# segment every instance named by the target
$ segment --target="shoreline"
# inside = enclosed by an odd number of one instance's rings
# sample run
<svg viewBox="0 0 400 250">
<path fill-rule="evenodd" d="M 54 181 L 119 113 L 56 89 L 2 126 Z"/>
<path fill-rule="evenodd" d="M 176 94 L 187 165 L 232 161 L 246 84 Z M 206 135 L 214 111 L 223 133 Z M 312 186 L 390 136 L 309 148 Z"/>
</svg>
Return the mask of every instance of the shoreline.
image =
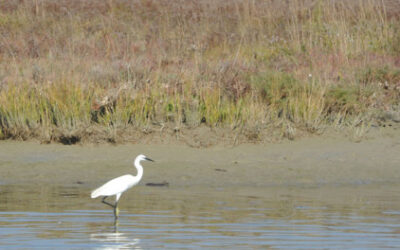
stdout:
<svg viewBox="0 0 400 250">
<path fill-rule="evenodd" d="M 179 144 L 159 144 L 79 145 L 41 144 L 34 142 L 0 141 L 0 184 L 53 184 L 69 186 L 79 185 L 89 187 L 95 187 L 110 179 L 126 173 L 136 174 L 131 162 L 141 152 L 157 162 L 153 163 L 144 163 L 144 177 L 140 185 L 143 186 L 147 183 L 157 183 L 168 182 L 169 188 L 194 186 L 215 188 L 224 187 L 260 187 L 283 186 L 307 186 L 364 184 L 400 181 L 400 136 L 396 129 L 391 133 L 366 139 L 356 143 L 344 137 L 328 136 L 309 137 L 291 141 L 282 141 L 278 143 L 252 144 L 243 144 L 233 147 L 228 147 L 219 145 L 207 148 L 195 148 Z"/>
</svg>

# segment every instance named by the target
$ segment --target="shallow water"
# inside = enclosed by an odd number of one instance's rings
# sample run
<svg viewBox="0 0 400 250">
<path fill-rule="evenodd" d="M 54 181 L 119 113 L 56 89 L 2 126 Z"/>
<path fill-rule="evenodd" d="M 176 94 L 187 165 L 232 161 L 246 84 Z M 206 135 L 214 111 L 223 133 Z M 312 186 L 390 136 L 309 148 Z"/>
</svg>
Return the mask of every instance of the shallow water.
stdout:
<svg viewBox="0 0 400 250">
<path fill-rule="evenodd" d="M 353 249 L 400 247 L 400 196 L 397 192 L 399 185 L 363 185 L 342 187 L 338 186 L 324 187 L 248 188 L 204 189 L 200 188 L 180 189 L 139 186 L 123 195 L 120 202 L 121 214 L 116 226 L 114 223 L 112 211 L 98 200 L 89 199 L 89 189 L 79 185 L 70 187 L 22 185 L 0 185 L 0 247 L 23 248 L 43 247 L 77 249 L 85 249 L 90 248 L 103 249 L 200 248 L 298 248 L 310 249 L 314 248 Z"/>
</svg>

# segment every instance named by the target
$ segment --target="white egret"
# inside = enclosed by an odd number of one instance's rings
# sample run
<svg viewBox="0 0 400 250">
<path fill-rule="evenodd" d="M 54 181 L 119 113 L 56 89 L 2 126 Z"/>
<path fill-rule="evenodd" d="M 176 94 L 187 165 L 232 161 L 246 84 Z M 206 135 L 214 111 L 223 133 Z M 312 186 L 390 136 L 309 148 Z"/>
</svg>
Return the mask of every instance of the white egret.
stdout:
<svg viewBox="0 0 400 250">
<path fill-rule="evenodd" d="M 137 171 L 137 175 L 135 176 L 129 174 L 118 177 L 113 179 L 91 192 L 91 198 L 96 198 L 100 196 L 104 196 L 102 202 L 114 208 L 114 214 L 115 218 L 118 218 L 119 211 L 118 210 L 118 202 L 123 192 L 138 184 L 141 179 L 143 175 L 143 168 L 140 163 L 140 162 L 144 160 L 149 161 L 154 161 L 142 154 L 137 156 L 134 162 L 134 166 L 136 167 Z M 115 204 L 110 203 L 105 200 L 108 196 L 112 196 L 116 195 Z"/>
</svg>

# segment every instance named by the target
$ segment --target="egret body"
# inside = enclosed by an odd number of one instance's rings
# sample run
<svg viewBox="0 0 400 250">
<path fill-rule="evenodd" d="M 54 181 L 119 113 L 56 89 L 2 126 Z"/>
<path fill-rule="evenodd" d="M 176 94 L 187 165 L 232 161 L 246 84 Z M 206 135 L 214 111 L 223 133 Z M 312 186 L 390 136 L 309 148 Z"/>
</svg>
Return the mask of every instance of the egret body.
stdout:
<svg viewBox="0 0 400 250">
<path fill-rule="evenodd" d="M 154 161 L 142 154 L 137 156 L 134 162 L 134 166 L 136 167 L 137 171 L 137 175 L 135 176 L 129 174 L 118 177 L 113 179 L 91 192 L 91 198 L 96 198 L 100 196 L 104 196 L 102 202 L 114 208 L 114 216 L 117 218 L 119 213 L 118 208 L 118 202 L 123 192 L 138 184 L 143 176 L 143 168 L 140 163 L 140 162 L 144 160 L 149 161 Z M 115 204 L 110 203 L 105 200 L 107 197 L 115 195 Z"/>
</svg>

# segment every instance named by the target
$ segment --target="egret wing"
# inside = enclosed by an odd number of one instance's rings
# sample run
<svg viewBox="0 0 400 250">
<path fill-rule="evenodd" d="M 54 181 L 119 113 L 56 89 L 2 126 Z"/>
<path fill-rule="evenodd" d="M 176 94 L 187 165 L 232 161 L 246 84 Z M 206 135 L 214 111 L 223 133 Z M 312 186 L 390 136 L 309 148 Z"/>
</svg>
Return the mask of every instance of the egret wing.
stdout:
<svg viewBox="0 0 400 250">
<path fill-rule="evenodd" d="M 124 175 L 119 177 L 118 177 L 111 180 L 106 183 L 95 190 L 91 193 L 91 198 L 95 198 L 101 196 L 110 196 L 115 195 L 119 193 L 121 193 L 125 191 L 137 183 L 135 183 L 135 178 L 131 175 Z"/>
</svg>

